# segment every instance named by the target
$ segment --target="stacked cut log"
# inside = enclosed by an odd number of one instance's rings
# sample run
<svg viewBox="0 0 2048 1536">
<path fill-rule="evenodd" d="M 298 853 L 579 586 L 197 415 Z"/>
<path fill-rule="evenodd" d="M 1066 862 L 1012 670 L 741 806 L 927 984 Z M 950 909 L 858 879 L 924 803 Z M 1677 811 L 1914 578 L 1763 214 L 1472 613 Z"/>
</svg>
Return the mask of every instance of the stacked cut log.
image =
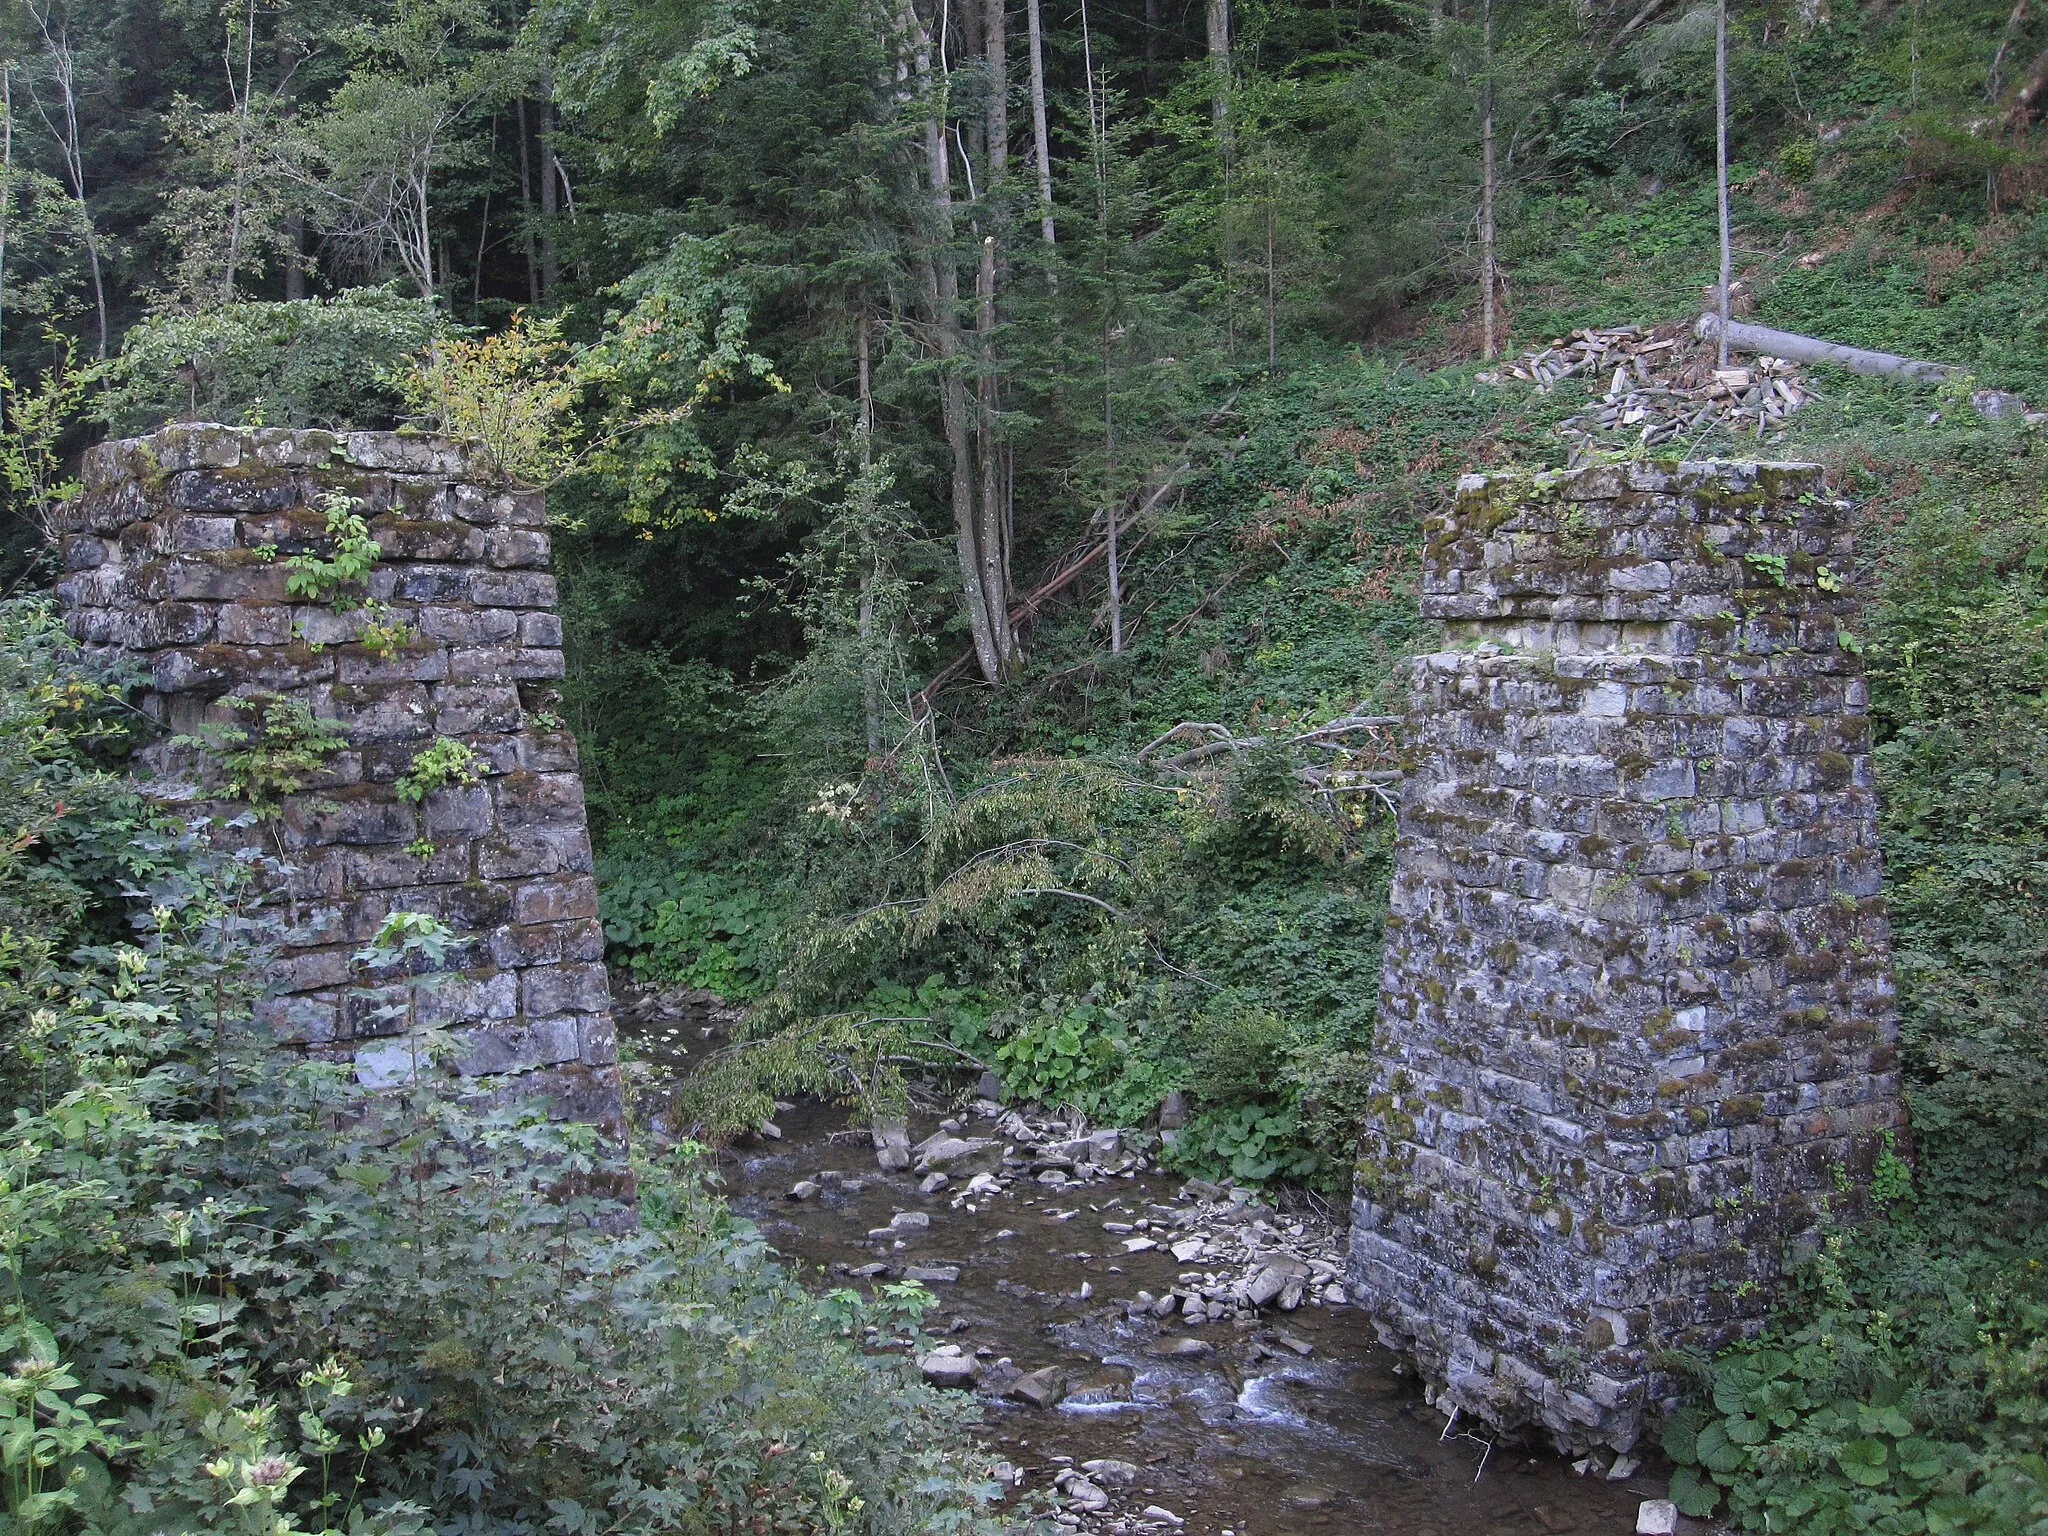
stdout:
<svg viewBox="0 0 2048 1536">
<path fill-rule="evenodd" d="M 1481 382 L 1527 381 L 1546 394 L 1564 379 L 1578 377 L 1605 383 L 1605 392 L 1587 410 L 1559 425 L 1577 460 L 1602 447 L 1652 445 L 1673 440 L 1686 444 L 1716 427 L 1762 437 L 1807 402 L 1820 396 L 1792 361 L 1761 355 L 1745 366 L 1716 367 L 1711 356 L 1698 353 L 1682 335 L 1658 337 L 1638 326 L 1577 330 L 1499 371 L 1478 375 Z"/>
</svg>

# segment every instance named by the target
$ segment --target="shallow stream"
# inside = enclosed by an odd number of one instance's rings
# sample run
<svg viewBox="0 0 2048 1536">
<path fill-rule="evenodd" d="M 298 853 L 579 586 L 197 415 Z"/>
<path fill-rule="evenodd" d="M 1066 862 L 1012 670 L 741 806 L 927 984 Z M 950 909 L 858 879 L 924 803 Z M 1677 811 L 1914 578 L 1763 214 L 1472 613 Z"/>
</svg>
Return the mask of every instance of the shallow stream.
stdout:
<svg viewBox="0 0 2048 1536">
<path fill-rule="evenodd" d="M 997 1366 L 1065 1368 L 1069 1392 L 1053 1409 L 984 1396 L 987 1438 L 1024 1473 L 1023 1488 L 1046 1489 L 1064 1468 L 1104 1457 L 1136 1466 L 1135 1482 L 1112 1489 L 1114 1506 L 1080 1521 L 1092 1530 L 1172 1528 L 1134 1524 L 1149 1506 L 1176 1514 L 1197 1536 L 1288 1536 L 1385 1530 L 1407 1536 L 1534 1536 L 1632 1532 L 1639 1500 L 1663 1496 L 1662 1478 L 1640 1475 L 1618 1482 L 1576 1473 L 1557 1457 L 1447 1431 L 1356 1308 L 1311 1306 L 1191 1327 L 1130 1309 L 1137 1291 L 1168 1292 L 1182 1268 L 1164 1248 L 1128 1255 L 1101 1223 L 1173 1209 L 1182 1181 L 1154 1170 L 1054 1190 L 1026 1180 L 956 1208 L 960 1183 L 924 1196 L 914 1173 L 881 1173 L 867 1140 L 834 1111 L 802 1107 L 778 1117 L 784 1139 L 729 1154 L 726 1193 L 818 1287 L 879 1282 L 868 1266 L 958 1271 L 958 1280 L 929 1282 L 941 1303 L 926 1328 Z M 874 1235 L 905 1211 L 928 1214 L 930 1226 Z M 822 1193 L 798 1202 L 787 1193 L 802 1180 L 819 1182 Z"/>
</svg>

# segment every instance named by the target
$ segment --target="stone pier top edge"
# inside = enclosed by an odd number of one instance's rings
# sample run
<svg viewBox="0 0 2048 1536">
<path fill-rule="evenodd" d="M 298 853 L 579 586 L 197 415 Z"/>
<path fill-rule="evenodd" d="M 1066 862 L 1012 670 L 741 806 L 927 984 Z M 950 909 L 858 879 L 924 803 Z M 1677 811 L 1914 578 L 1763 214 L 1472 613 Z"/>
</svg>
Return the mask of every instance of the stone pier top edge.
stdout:
<svg viewBox="0 0 2048 1536">
<path fill-rule="evenodd" d="M 393 430 L 249 427 L 218 423 L 178 423 L 139 436 L 109 440 L 85 450 L 81 479 L 86 492 L 110 490 L 124 479 L 202 469 L 295 469 L 346 468 L 455 477 L 481 484 L 512 488 L 479 442 L 401 428 Z"/>
</svg>

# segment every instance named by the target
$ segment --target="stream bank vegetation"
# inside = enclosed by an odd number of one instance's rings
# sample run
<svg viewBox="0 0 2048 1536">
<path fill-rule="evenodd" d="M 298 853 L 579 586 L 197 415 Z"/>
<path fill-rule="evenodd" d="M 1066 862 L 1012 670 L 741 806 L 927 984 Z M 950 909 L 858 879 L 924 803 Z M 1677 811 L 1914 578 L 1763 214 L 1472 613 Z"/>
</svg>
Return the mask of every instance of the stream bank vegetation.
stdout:
<svg viewBox="0 0 2048 1536">
<path fill-rule="evenodd" d="M 2048 405 L 2047 14 L 2025 0 L 1450 1 L 1421 10 L 1277 0 L 922 5 L 864 0 L 549 0 L 527 8 L 412 0 L 170 11 L 35 1 L 8 15 L 0 94 L 0 361 L 6 368 L 7 579 L 27 591 L 55 569 L 41 536 L 84 437 L 174 419 L 444 427 L 479 436 L 508 472 L 549 487 L 571 663 L 563 708 L 583 747 L 614 964 L 749 1005 L 741 1038 L 682 1089 L 704 1139 L 744 1133 L 778 1092 L 819 1091 L 879 1114 L 994 1069 L 1012 1096 L 1133 1123 L 1178 1089 L 1192 1109 L 1175 1154 L 1189 1171 L 1342 1191 L 1368 1064 L 1392 831 L 1383 805 L 1401 658 L 1413 650 L 1416 535 L 1460 471 L 1641 447 L 1608 378 L 1525 385 L 1502 362 L 1587 328 L 1640 325 L 1679 343 L 1701 312 L 1949 366 L 1940 379 L 1805 370 L 1796 412 L 1707 413 L 1657 452 L 1819 458 L 1860 505 L 1869 665 L 1913 1132 L 1863 1229 L 1834 1231 L 1763 1341 L 1687 1367 L 1698 1390 L 1668 1441 L 1685 1507 L 1776 1532 L 2033 1532 L 2048 1522 L 2048 987 L 2048 471 L 2024 402 Z M 7 1475 L 12 1518 L 73 1529 L 172 1508 L 193 1525 L 553 1527 L 930 1529 L 978 1518 L 947 1410 L 859 1360 L 687 1171 L 641 1167 L 643 1230 L 619 1236 L 540 1199 L 524 1166 L 599 1157 L 570 1132 L 409 1098 L 423 1140 L 355 1141 L 318 1128 L 344 1087 L 217 1032 L 261 942 L 239 880 L 93 775 L 106 705 L 30 607 L 6 642 L 25 820 L 7 855 L 7 1027 L 19 1049 L 15 1338 L 14 1410 L 36 1452 Z"/>
</svg>

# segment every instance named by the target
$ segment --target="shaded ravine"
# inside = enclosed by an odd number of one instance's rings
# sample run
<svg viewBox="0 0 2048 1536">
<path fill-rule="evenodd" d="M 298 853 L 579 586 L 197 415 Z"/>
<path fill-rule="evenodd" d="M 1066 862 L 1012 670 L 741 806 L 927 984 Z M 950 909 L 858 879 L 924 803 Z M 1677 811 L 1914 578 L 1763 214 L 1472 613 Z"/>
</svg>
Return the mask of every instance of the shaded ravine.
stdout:
<svg viewBox="0 0 2048 1536">
<path fill-rule="evenodd" d="M 1633 1531 L 1638 1501 L 1663 1495 L 1661 1476 L 1614 1481 L 1579 1475 L 1556 1457 L 1451 1434 L 1355 1307 L 1315 1307 L 1190 1327 L 1129 1305 L 1142 1288 L 1157 1296 L 1173 1289 L 1183 1269 L 1164 1248 L 1126 1255 L 1101 1222 L 1186 1207 L 1179 1179 L 1152 1170 L 1053 1190 L 1021 1178 L 1008 1189 L 956 1208 L 959 1183 L 924 1196 L 916 1174 L 879 1172 L 872 1151 L 839 1112 L 806 1106 L 778 1116 L 783 1140 L 727 1154 L 726 1194 L 818 1288 L 880 1281 L 852 1270 L 959 1267 L 959 1280 L 930 1284 L 940 1301 L 927 1330 L 996 1366 L 1064 1368 L 1069 1392 L 1053 1410 L 985 1395 L 986 1438 L 1024 1472 L 1023 1488 L 1045 1490 L 1065 1467 L 1104 1458 L 1138 1468 L 1133 1484 L 1111 1487 L 1113 1507 L 1076 1521 L 1092 1530 L 1128 1529 L 1152 1505 L 1181 1517 L 1189 1533 L 1264 1536 L 1386 1529 L 1408 1536 L 1542 1536 Z M 927 1214 L 930 1223 L 874 1236 L 905 1211 Z M 821 1185 L 814 1198 L 792 1201 L 787 1192 L 805 1179 Z"/>
</svg>

